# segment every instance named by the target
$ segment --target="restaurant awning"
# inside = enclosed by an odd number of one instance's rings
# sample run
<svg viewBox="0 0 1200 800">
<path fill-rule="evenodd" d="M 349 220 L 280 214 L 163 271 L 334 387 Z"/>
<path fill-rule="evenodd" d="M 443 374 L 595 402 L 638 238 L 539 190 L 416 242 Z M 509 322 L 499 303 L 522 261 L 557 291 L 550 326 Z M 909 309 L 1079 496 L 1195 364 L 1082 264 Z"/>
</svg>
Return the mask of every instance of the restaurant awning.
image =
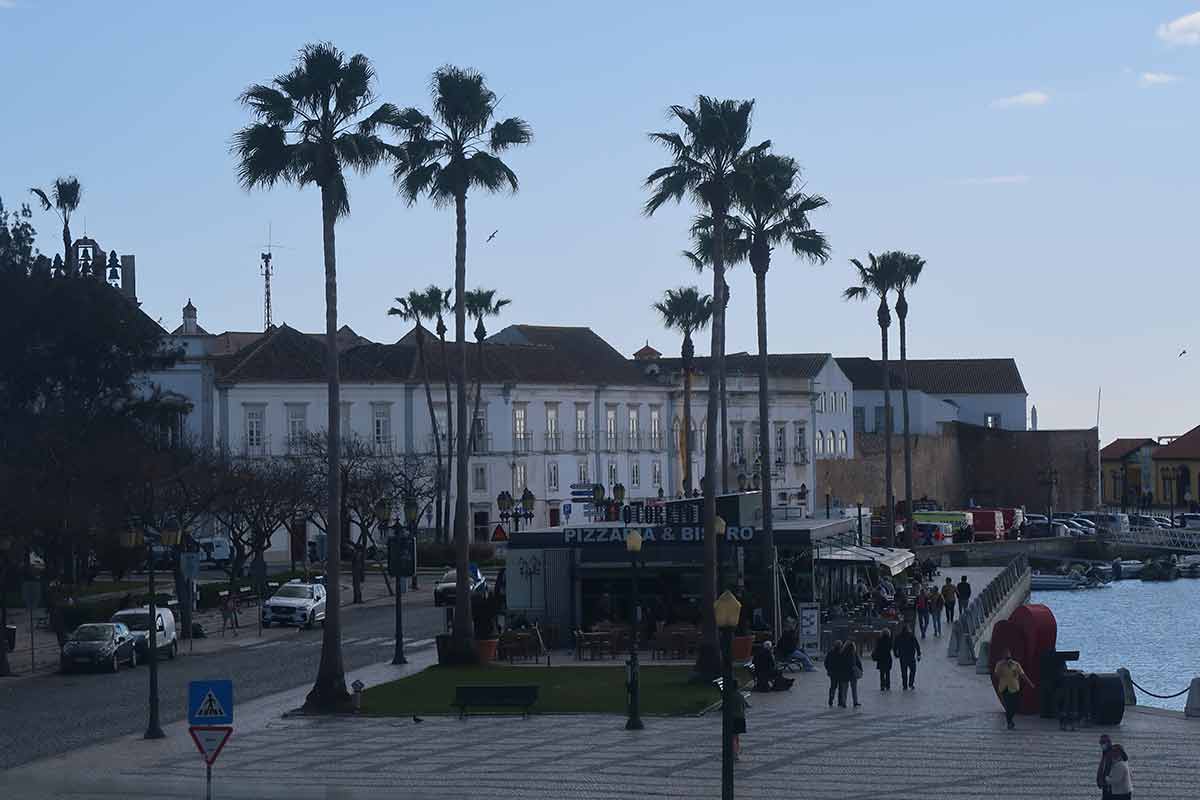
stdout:
<svg viewBox="0 0 1200 800">
<path fill-rule="evenodd" d="M 901 572 L 915 561 L 915 556 L 910 550 L 898 548 L 851 546 L 846 546 L 820 552 L 817 558 L 818 563 L 849 566 L 858 564 L 867 565 L 873 564 L 888 571 L 893 576 Z"/>
</svg>

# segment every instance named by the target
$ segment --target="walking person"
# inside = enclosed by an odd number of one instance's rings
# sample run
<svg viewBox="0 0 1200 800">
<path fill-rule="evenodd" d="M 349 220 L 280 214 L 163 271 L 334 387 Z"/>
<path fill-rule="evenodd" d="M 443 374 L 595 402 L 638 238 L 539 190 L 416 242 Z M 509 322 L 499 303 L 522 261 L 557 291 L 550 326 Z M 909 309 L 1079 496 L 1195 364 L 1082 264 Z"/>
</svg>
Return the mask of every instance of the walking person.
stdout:
<svg viewBox="0 0 1200 800">
<path fill-rule="evenodd" d="M 834 700 L 836 695 L 839 707 L 845 708 L 846 704 L 846 683 L 845 676 L 846 672 L 845 663 L 844 642 L 840 640 L 834 642 L 825 658 L 825 667 L 829 680 L 828 705 L 833 708 Z"/>
<path fill-rule="evenodd" d="M 893 641 L 889 630 L 885 628 L 876 642 L 871 656 L 880 674 L 880 692 L 890 691 L 891 685 L 891 674 L 893 663 Z"/>
<path fill-rule="evenodd" d="M 896 637 L 893 649 L 900 663 L 902 678 L 903 690 L 915 689 L 916 664 L 921 657 L 921 649 L 919 641 L 906 623 Z"/>
<path fill-rule="evenodd" d="M 1011 730 L 1015 728 L 1013 719 L 1019 707 L 1019 700 L 1022 680 L 1029 684 L 1031 688 L 1036 689 L 1036 687 L 1026 674 L 1020 664 L 1012 656 L 1010 651 L 1005 650 L 1001 654 L 994 670 L 994 675 L 996 682 L 995 688 L 1004 708 L 1007 728 Z"/>
<path fill-rule="evenodd" d="M 1128 762 L 1128 756 L 1121 744 L 1112 744 L 1110 760 L 1111 765 L 1104 779 L 1110 791 L 1110 800 L 1132 800 L 1132 777 Z"/>
<path fill-rule="evenodd" d="M 224 637 L 226 630 L 232 627 L 233 635 L 237 637 L 236 610 L 236 606 L 231 594 L 227 594 L 221 605 L 222 622 L 221 635 Z"/>
<path fill-rule="evenodd" d="M 1102 791 L 1101 800 L 1111 800 L 1111 789 L 1106 780 L 1112 765 L 1112 740 L 1107 733 L 1100 737 L 1099 742 L 1101 750 L 1101 755 L 1096 775 L 1096 785 Z"/>
<path fill-rule="evenodd" d="M 968 580 L 966 575 L 962 575 L 956 590 L 958 604 L 961 612 L 965 612 L 972 595 L 972 588 Z"/>
<path fill-rule="evenodd" d="M 740 760 L 741 745 L 739 736 L 747 732 L 746 717 L 747 700 L 740 690 L 736 689 L 732 693 L 731 718 L 732 726 L 732 747 L 734 760 Z"/>
<path fill-rule="evenodd" d="M 849 686 L 854 707 L 860 707 L 857 685 L 863 674 L 863 666 L 855 643 L 849 639 L 844 642 L 844 656 L 847 669 Z"/>
<path fill-rule="evenodd" d="M 928 605 L 928 596 L 926 592 L 923 588 L 918 588 L 915 604 L 917 617 L 922 639 L 925 639 L 930 620 L 930 613 Z"/>
<path fill-rule="evenodd" d="M 942 630 L 942 616 L 944 607 L 944 603 L 941 595 L 936 586 L 931 586 L 928 593 L 928 607 L 933 629 L 933 635 L 939 638 Z"/>
<path fill-rule="evenodd" d="M 955 606 L 957 598 L 957 592 L 951 578 L 947 577 L 941 591 L 947 622 L 952 624 L 954 620 Z"/>
</svg>

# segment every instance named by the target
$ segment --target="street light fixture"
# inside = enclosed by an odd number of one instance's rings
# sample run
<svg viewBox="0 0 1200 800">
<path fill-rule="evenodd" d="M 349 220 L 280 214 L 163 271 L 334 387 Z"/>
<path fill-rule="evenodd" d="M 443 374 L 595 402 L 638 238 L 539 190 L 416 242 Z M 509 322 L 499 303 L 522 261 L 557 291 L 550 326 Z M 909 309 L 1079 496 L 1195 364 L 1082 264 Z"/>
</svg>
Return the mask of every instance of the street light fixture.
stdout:
<svg viewBox="0 0 1200 800">
<path fill-rule="evenodd" d="M 397 567 L 408 562 L 401 555 L 414 552 L 419 511 L 417 501 L 411 497 L 405 497 L 403 508 L 408 537 L 401 537 L 396 530 L 393 535 L 393 546 L 398 549 L 396 558 L 391 560 Z M 405 578 L 404 569 L 396 569 L 395 618 L 395 640 L 392 664 L 401 665 L 408 663 L 404 651 L 403 611 L 402 601 L 403 595 L 402 586 Z"/>
<path fill-rule="evenodd" d="M 593 484 L 592 501 L 593 513 L 594 521 L 602 521 L 607 518 L 603 510 L 605 493 L 603 485 L 597 483 Z"/>
<path fill-rule="evenodd" d="M 632 572 L 630 623 L 631 631 L 631 642 L 628 666 L 628 681 L 629 703 L 626 730 L 640 730 L 644 728 L 640 715 L 638 635 L 638 609 L 639 605 L 638 562 L 643 542 L 642 534 L 636 529 L 630 529 L 625 536 L 626 549 L 630 556 Z"/>
<path fill-rule="evenodd" d="M 165 737 L 160 722 L 158 680 L 157 610 L 155 580 L 155 557 L 152 544 L 146 540 L 144 527 L 139 523 L 137 527 L 130 525 L 121 535 L 121 545 L 126 548 L 133 549 L 145 548 L 148 568 L 148 631 L 147 650 L 149 670 L 149 718 L 143 739 L 160 739 Z M 165 547 L 177 546 L 181 538 L 181 531 L 176 523 L 170 521 L 159 532 L 159 544 Z"/>
<path fill-rule="evenodd" d="M 732 714 L 738 689 L 733 680 L 732 657 L 732 645 L 733 633 L 740 619 L 741 604 L 731 592 L 726 589 L 714 603 L 714 613 L 717 625 L 721 633 L 723 670 L 722 683 L 722 800 L 733 800 L 734 794 L 733 771 L 733 721 Z"/>
</svg>

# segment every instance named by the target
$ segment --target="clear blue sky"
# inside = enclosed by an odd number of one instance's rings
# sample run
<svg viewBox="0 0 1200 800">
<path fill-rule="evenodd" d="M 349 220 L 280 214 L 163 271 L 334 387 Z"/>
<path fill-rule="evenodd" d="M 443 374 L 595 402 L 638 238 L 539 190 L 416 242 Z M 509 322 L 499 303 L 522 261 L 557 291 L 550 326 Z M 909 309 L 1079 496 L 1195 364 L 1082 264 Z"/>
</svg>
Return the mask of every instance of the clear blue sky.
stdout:
<svg viewBox="0 0 1200 800">
<path fill-rule="evenodd" d="M 1200 107 L 1200 13 L 1200 2 L 826 3 L 715 4 L 699 0 L 675 3 L 112 3 L 0 0 L 0 74 L 5 75 L 0 196 L 10 206 L 58 175 L 78 174 L 86 190 L 74 230 L 139 259 L 139 292 L 148 313 L 172 327 L 190 296 L 208 330 L 255 329 L 262 319 L 258 256 L 270 221 L 276 241 L 275 319 L 311 331 L 324 327 L 318 194 L 289 187 L 248 194 L 237 185 L 228 143 L 248 117 L 235 100 L 243 87 L 287 70 L 298 47 L 319 38 L 372 58 L 381 99 L 428 107 L 427 76 L 443 62 L 477 67 L 503 99 L 502 112 L 529 119 L 536 142 L 507 157 L 523 182 L 519 195 L 470 200 L 468 282 L 496 288 L 515 301 L 503 322 L 587 324 L 628 354 L 646 341 L 673 354 L 679 342 L 662 331 L 649 306 L 663 289 L 700 280 L 680 258 L 691 208 L 668 208 L 650 220 L 641 216 L 642 179 L 666 157 L 644 134 L 667 124 L 665 108 L 700 94 L 757 99 L 754 133 L 802 162 L 809 188 L 832 202 L 814 221 L 830 237 L 834 256 L 825 267 L 801 266 L 779 251 L 768 282 L 771 349 L 878 356 L 873 309 L 839 299 L 852 277 L 847 258 L 892 248 L 920 252 L 929 264 L 911 299 L 910 348 L 913 356 L 1014 356 L 1045 428 L 1093 426 L 1098 386 L 1103 386 L 1102 436 L 1178 434 L 1199 423 L 1200 361 L 1195 238 L 1200 162 L 1195 156 Z M 393 295 L 452 278 L 453 220 L 450 211 L 403 205 L 384 170 L 351 183 L 353 215 L 338 226 L 341 319 L 366 336 L 391 342 L 403 328 L 384 314 Z M 755 349 L 752 280 L 745 271 L 734 275 L 728 350 Z M 56 219 L 37 212 L 43 250 L 56 250 Z"/>
</svg>

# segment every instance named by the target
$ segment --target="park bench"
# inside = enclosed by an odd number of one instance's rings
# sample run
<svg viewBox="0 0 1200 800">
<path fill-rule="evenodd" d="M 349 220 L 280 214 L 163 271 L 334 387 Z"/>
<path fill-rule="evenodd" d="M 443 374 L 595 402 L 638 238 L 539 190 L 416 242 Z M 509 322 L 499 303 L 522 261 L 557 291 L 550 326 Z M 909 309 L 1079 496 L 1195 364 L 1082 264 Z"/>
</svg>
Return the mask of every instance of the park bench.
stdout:
<svg viewBox="0 0 1200 800">
<path fill-rule="evenodd" d="M 535 685 L 469 685 L 455 687 L 455 699 L 451 706 L 459 709 L 461 718 L 467 717 L 467 708 L 502 708 L 506 707 L 521 708 L 523 716 L 527 717 L 531 706 L 537 701 L 539 687 Z"/>
</svg>

